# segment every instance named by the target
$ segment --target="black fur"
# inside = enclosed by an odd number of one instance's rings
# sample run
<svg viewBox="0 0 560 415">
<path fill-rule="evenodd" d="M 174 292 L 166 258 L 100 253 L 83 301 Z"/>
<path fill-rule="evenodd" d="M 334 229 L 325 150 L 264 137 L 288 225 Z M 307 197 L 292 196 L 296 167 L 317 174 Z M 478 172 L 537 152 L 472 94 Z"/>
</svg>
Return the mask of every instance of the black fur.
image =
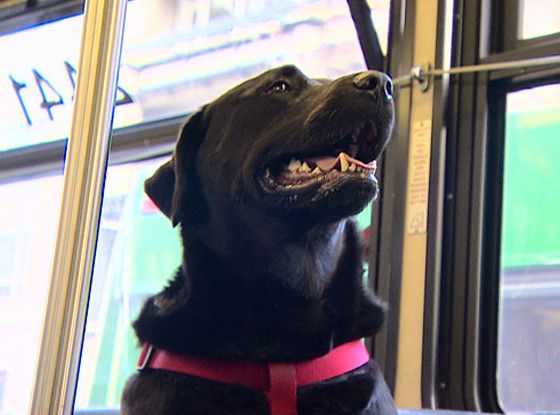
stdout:
<svg viewBox="0 0 560 415">
<path fill-rule="evenodd" d="M 374 335 L 382 324 L 384 306 L 363 289 L 363 247 L 355 224 L 349 217 L 362 209 L 377 193 L 377 184 L 372 177 L 337 180 L 292 194 L 272 191 L 261 184 L 266 168 L 291 155 L 310 156 L 327 152 L 365 121 L 375 123 L 377 134 L 370 147 L 359 150 L 368 158 L 377 157 L 388 141 L 394 119 L 392 99 L 383 94 L 384 75 L 370 73 L 379 79 L 381 88 L 365 90 L 356 87 L 355 74 L 332 81 L 311 81 L 291 65 L 269 71 L 238 86 L 190 117 L 182 131 L 173 157 L 146 182 L 146 191 L 162 211 L 176 224 L 180 224 L 184 250 L 183 261 L 174 278 L 163 291 L 146 302 L 134 327 L 140 341 L 168 350 L 211 359 L 298 362 L 317 357 L 348 341 Z M 164 371 L 145 370 L 132 376 L 124 391 L 121 410 L 124 415 L 219 414 L 269 414 L 264 392 Z M 359 369 L 330 380 L 298 389 L 299 414 L 396 414 L 389 391 L 377 366 L 371 362 Z M 289 88 L 277 87 L 283 81 Z"/>
</svg>

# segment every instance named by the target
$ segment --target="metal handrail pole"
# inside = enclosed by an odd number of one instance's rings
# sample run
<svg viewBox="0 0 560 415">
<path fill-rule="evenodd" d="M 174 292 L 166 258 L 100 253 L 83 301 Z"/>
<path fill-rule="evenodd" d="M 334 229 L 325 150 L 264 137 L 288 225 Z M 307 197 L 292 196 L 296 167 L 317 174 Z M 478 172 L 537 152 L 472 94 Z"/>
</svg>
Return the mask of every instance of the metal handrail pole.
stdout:
<svg viewBox="0 0 560 415">
<path fill-rule="evenodd" d="M 85 10 L 73 116 L 67 152 L 61 211 L 51 277 L 44 318 L 41 340 L 30 409 L 32 415 L 72 414 L 91 281 L 110 140 L 127 0 L 88 0 L 85 4 Z"/>
</svg>

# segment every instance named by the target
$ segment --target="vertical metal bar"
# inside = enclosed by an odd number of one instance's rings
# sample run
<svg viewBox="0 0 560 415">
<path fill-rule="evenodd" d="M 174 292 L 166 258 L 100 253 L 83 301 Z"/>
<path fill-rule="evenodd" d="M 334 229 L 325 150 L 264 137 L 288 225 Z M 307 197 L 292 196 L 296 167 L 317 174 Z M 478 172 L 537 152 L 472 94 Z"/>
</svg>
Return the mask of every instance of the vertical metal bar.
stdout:
<svg viewBox="0 0 560 415">
<path fill-rule="evenodd" d="M 110 139 L 126 7 L 126 0 L 86 0 L 79 66 L 79 72 L 71 130 L 67 153 L 61 213 L 53 265 L 31 405 L 31 415 L 72 414 L 93 266 Z"/>
<path fill-rule="evenodd" d="M 382 219 L 379 223 L 379 243 L 377 262 L 377 293 L 383 300 L 388 302 L 391 311 L 386 316 L 386 321 L 381 330 L 375 337 L 375 360 L 381 367 L 388 385 L 394 394 L 396 387 L 398 340 L 400 321 L 401 298 L 404 228 L 405 206 L 408 153 L 409 144 L 407 131 L 410 129 L 411 89 L 405 88 L 397 88 L 395 97 L 396 111 L 396 130 L 383 156 L 381 196 L 379 207 L 379 214 Z M 391 0 L 390 31 L 388 50 L 388 64 L 387 69 L 390 74 L 398 74 L 409 70 L 414 63 L 413 57 L 415 34 L 413 23 L 418 5 L 414 2 L 403 0 Z"/>
<path fill-rule="evenodd" d="M 424 90 L 421 85 L 415 84 L 411 91 L 408 138 L 408 150 L 406 189 L 404 214 L 405 220 L 404 237 L 402 243 L 402 272 L 400 300 L 402 305 L 399 316 L 400 326 L 398 336 L 397 371 L 395 393 L 395 400 L 398 407 L 415 408 L 422 408 L 422 355 L 424 342 L 426 281 L 427 277 L 426 272 L 428 241 L 428 203 L 430 192 L 435 191 L 429 187 L 432 170 L 432 142 L 435 133 L 439 137 L 440 131 L 433 132 L 434 106 L 434 88 Z M 421 62 L 435 63 L 437 41 L 438 17 L 441 6 L 439 0 L 417 1 L 414 22 L 414 40 L 413 61 L 417 64 Z"/>
</svg>

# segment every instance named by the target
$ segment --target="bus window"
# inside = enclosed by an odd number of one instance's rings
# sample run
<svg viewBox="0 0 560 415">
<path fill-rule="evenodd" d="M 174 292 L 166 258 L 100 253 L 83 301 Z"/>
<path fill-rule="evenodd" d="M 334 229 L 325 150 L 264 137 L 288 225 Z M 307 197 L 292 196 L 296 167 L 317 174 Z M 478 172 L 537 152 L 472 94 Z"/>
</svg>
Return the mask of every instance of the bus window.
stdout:
<svg viewBox="0 0 560 415">
<path fill-rule="evenodd" d="M 58 175 L 44 177 L 11 183 L 0 184 L 0 331 L 2 339 L 0 343 L 0 414 L 23 414 L 27 412 L 39 346 L 43 312 L 45 304 L 59 212 L 62 177 Z"/>
<path fill-rule="evenodd" d="M 560 8 L 548 0 L 523 0 L 519 2 L 520 8 L 520 33 L 517 35 L 522 39 L 530 39 L 559 32 L 560 12 Z"/>
<path fill-rule="evenodd" d="M 131 324 L 147 296 L 157 292 L 173 274 L 175 269 L 180 263 L 180 245 L 178 232 L 143 192 L 143 183 L 164 160 L 158 158 L 145 161 L 114 166 L 109 168 L 106 184 L 89 308 L 76 402 L 76 408 L 103 407 L 117 407 L 120 400 L 120 393 L 126 379 L 134 369 L 137 357 L 137 343 Z"/>
<path fill-rule="evenodd" d="M 114 120 L 114 129 L 182 115 L 195 111 L 200 105 L 215 98 L 230 87 L 269 68 L 287 63 L 296 63 L 304 73 L 317 77 L 328 78 L 364 69 L 364 61 L 347 4 L 338 0 L 319 0 L 299 2 L 271 1 L 247 2 L 247 6 L 236 6 L 237 2 L 205 0 L 189 2 L 163 0 L 147 1 L 133 1 L 128 5 Z M 82 14 L 0 37 L 0 56 L 11 56 L 0 62 L 0 151 L 61 139 L 67 135 L 78 72 L 77 66 Z M 370 2 L 381 45 L 386 50 L 388 26 L 389 0 Z M 26 50 L 26 54 L 13 54 L 17 49 Z"/>
<path fill-rule="evenodd" d="M 511 93 L 507 96 L 502 231 L 500 302 L 497 377 L 498 394 L 502 409 L 507 412 L 557 411 L 560 406 L 560 396 L 558 392 L 558 374 L 560 370 L 560 272 L 560 224 L 558 217 L 560 202 L 560 164 L 557 159 L 560 154 L 560 85 L 549 85 Z"/>
</svg>

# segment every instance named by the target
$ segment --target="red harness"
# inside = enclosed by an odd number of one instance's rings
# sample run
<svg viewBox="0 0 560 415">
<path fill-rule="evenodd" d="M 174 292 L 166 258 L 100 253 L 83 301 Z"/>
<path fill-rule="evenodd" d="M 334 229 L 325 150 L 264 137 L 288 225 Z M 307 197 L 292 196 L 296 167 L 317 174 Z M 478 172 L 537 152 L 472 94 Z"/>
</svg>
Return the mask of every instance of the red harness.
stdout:
<svg viewBox="0 0 560 415">
<path fill-rule="evenodd" d="M 225 383 L 236 383 L 252 388 L 265 390 L 270 409 L 272 415 L 297 415 L 297 387 L 311 384 L 330 379 L 354 370 L 368 362 L 371 357 L 361 339 L 341 345 L 325 355 L 302 363 L 259 363 L 247 361 L 233 362 L 224 362 L 189 356 L 158 349 L 148 344 L 144 344 L 138 363 L 138 371 L 147 368 L 169 370 Z"/>
</svg>

